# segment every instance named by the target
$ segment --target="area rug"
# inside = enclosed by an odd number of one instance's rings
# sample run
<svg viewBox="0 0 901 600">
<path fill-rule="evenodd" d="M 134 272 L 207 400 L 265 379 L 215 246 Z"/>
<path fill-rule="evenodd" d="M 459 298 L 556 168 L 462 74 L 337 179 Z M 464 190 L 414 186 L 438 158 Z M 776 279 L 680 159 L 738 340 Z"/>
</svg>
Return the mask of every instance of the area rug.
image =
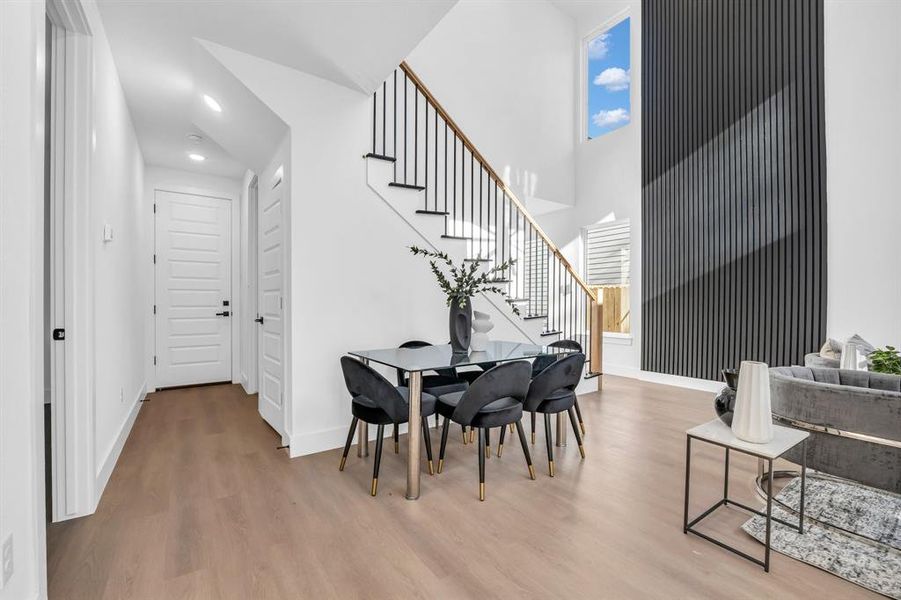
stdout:
<svg viewBox="0 0 901 600">
<path fill-rule="evenodd" d="M 856 584 L 889 597 L 901 600 L 901 496 L 848 481 L 813 475 L 808 472 L 807 480 L 804 534 L 776 522 L 772 524 L 771 545 L 773 550 L 824 570 Z M 777 495 L 773 505 L 773 515 L 790 523 L 797 521 L 797 511 L 800 504 L 800 479 L 796 477 Z M 741 527 L 761 543 L 765 538 L 765 518 L 755 515 Z"/>
</svg>

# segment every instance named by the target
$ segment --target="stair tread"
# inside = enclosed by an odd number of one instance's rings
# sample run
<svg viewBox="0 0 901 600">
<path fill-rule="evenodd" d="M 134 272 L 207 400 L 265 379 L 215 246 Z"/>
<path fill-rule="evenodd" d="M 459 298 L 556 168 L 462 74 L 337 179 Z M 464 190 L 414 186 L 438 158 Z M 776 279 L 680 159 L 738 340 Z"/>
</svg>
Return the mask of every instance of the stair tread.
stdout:
<svg viewBox="0 0 901 600">
<path fill-rule="evenodd" d="M 450 239 L 471 240 L 472 238 L 468 236 L 457 236 L 446 234 L 442 234 L 441 238 Z"/>
<path fill-rule="evenodd" d="M 396 162 L 396 158 L 391 156 L 374 153 L 370 152 L 363 156 L 365 158 L 371 158 L 391 162 Z"/>
<path fill-rule="evenodd" d="M 402 183 L 390 182 L 388 187 L 399 187 L 399 188 L 415 190 L 420 191 L 425 190 L 425 187 L 423 186 Z"/>
<path fill-rule="evenodd" d="M 487 281 L 490 283 L 502 283 L 506 284 L 507 283 L 511 283 L 511 280 L 507 279 L 492 279 Z"/>
<path fill-rule="evenodd" d="M 556 330 L 549 330 L 547 331 L 543 331 L 539 334 L 542 336 L 547 336 L 558 335 L 562 334 L 562 331 Z"/>
<path fill-rule="evenodd" d="M 602 373 L 598 372 L 588 372 L 584 377 L 584 379 L 590 379 L 598 377 L 602 375 Z"/>
<path fill-rule="evenodd" d="M 524 317 L 522 317 L 526 320 L 538 319 L 543 318 L 547 318 L 547 315 L 528 315 Z"/>
<path fill-rule="evenodd" d="M 465 257 L 464 262 L 490 262 L 490 259 L 482 258 L 466 258 Z"/>
<path fill-rule="evenodd" d="M 449 213 L 445 211 L 438 211 L 424 210 L 420 209 L 415 211 L 418 214 L 436 215 L 445 216 L 449 215 Z"/>
<path fill-rule="evenodd" d="M 528 302 L 531 300 L 528 298 L 511 298 L 509 301 L 517 303 Z"/>
</svg>

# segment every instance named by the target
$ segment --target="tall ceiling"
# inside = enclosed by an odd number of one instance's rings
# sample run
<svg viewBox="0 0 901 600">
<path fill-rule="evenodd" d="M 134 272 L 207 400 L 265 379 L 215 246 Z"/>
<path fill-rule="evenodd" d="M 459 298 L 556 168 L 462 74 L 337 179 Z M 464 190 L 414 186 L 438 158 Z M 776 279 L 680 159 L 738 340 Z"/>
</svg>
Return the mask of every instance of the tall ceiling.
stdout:
<svg viewBox="0 0 901 600">
<path fill-rule="evenodd" d="M 236 151 L 235 140 L 259 138 L 262 132 L 273 134 L 278 130 L 272 114 L 246 97 L 246 88 L 227 83 L 197 40 L 206 40 L 294 68 L 369 94 L 453 6 L 456 0 L 385 0 L 377 2 L 362 0 L 181 0 L 177 2 L 144 0 L 97 0 L 146 163 L 239 178 L 251 164 Z M 216 99 L 223 108 L 220 121 L 208 118 L 198 100 L 212 82 L 218 82 Z M 186 156 L 193 151 L 208 157 L 203 163 L 195 163 Z M 198 145 L 186 139 L 192 132 L 205 138 Z M 242 107 L 242 114 L 226 114 L 234 107 Z"/>
</svg>

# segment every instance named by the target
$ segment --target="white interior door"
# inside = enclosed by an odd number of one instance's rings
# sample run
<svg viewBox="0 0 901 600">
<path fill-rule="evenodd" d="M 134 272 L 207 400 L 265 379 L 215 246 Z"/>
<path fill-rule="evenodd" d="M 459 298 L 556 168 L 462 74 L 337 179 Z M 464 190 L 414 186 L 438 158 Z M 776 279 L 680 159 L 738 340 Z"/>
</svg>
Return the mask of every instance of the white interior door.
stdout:
<svg viewBox="0 0 901 600">
<path fill-rule="evenodd" d="M 231 202 L 227 199 L 155 190 L 156 239 L 156 388 L 232 380 L 231 297 L 232 258 L 231 247 Z"/>
<path fill-rule="evenodd" d="M 284 246 L 283 223 L 283 197 L 285 185 L 278 181 L 268 194 L 261 194 L 258 200 L 259 212 L 259 226 L 258 245 L 260 252 L 259 279 L 259 330 L 258 409 L 264 420 L 285 438 L 284 397 L 283 389 L 284 377 L 283 260 Z"/>
</svg>

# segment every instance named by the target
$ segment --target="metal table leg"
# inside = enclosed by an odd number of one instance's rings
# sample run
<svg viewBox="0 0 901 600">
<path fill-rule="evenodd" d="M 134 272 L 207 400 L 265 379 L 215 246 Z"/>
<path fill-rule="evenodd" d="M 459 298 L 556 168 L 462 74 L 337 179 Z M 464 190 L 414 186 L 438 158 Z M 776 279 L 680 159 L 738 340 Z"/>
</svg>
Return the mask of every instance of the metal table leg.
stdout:
<svg viewBox="0 0 901 600">
<path fill-rule="evenodd" d="M 421 371 L 412 371 L 409 377 L 409 405 L 408 428 L 408 444 L 406 500 L 417 500 L 420 495 L 420 477 L 421 407 L 422 375 Z"/>
<path fill-rule="evenodd" d="M 771 545 L 772 511 L 772 501 L 773 497 L 772 490 L 772 485 L 773 461 L 771 458 L 768 462 L 767 492 L 766 513 L 765 553 L 764 564 L 764 568 L 765 572 L 769 572 Z"/>
<path fill-rule="evenodd" d="M 799 533 L 804 533 L 803 525 L 804 521 L 805 501 L 806 475 L 807 438 L 805 439 L 802 444 L 801 482 L 800 501 L 799 524 L 798 529 Z"/>
<path fill-rule="evenodd" d="M 567 426 L 566 419 L 568 414 L 564 412 L 561 412 L 556 414 L 556 447 L 565 447 L 567 444 Z"/>
<path fill-rule="evenodd" d="M 357 436 L 357 456 L 361 458 L 370 456 L 369 454 L 368 424 L 364 421 L 360 420 L 358 423 Z M 369 365 L 369 361 L 366 359 L 361 359 L 361 363 Z"/>
<path fill-rule="evenodd" d="M 686 437 L 686 444 L 685 479 L 684 510 L 683 533 L 688 534 L 688 516 L 689 504 L 690 482 L 690 468 L 691 446 L 691 437 Z"/>
</svg>

